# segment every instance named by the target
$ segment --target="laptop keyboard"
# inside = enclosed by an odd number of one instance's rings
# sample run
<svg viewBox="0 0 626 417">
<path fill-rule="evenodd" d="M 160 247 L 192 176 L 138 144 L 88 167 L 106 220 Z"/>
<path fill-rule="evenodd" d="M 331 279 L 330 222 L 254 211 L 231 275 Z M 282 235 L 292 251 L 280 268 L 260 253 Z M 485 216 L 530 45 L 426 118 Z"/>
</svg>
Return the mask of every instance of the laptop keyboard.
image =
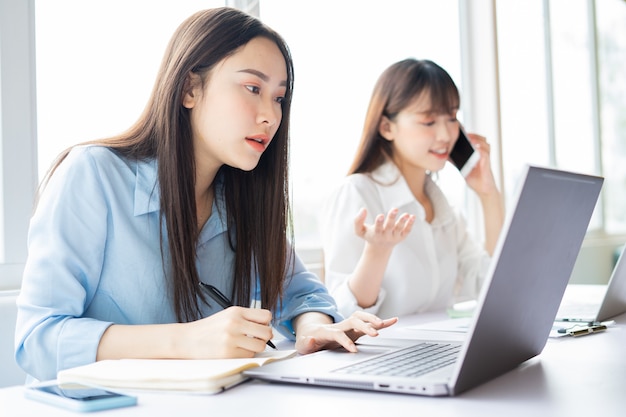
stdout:
<svg viewBox="0 0 626 417">
<path fill-rule="evenodd" d="M 403 349 L 391 352 L 335 370 L 335 372 L 347 374 L 357 374 L 412 377 L 421 375 L 454 363 L 458 355 L 461 345 L 457 344 L 435 343 L 422 343 Z"/>
</svg>

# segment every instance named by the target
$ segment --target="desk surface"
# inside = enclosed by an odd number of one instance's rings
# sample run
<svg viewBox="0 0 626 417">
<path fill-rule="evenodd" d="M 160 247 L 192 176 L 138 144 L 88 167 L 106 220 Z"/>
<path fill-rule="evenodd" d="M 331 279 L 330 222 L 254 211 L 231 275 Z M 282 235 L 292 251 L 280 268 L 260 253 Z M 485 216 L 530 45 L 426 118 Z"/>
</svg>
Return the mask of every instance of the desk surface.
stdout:
<svg viewBox="0 0 626 417">
<path fill-rule="evenodd" d="M 549 340 L 543 352 L 506 374 L 455 397 L 434 398 L 330 388 L 275 384 L 257 381 L 250 381 L 217 395 L 139 394 L 139 403 L 136 407 L 98 412 L 97 416 L 224 416 L 334 416 L 344 413 L 378 417 L 414 415 L 421 416 L 492 416 L 609 417 L 626 416 L 626 313 L 615 319 L 616 324 L 605 332 L 577 338 L 566 337 Z M 74 416 L 78 414 L 28 400 L 23 397 L 23 386 L 0 389 L 0 416 Z M 432 314 L 401 320 L 397 325 L 385 330 L 383 337 L 420 337 L 420 331 L 403 329 L 401 325 L 409 325 L 441 319 L 441 315 Z"/>
</svg>

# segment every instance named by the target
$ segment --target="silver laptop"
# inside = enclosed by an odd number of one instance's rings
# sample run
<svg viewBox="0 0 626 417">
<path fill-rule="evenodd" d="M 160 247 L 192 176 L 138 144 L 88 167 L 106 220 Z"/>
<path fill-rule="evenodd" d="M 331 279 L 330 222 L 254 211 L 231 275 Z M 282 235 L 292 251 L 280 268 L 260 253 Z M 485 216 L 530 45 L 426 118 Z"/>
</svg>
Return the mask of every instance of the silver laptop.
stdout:
<svg viewBox="0 0 626 417">
<path fill-rule="evenodd" d="M 509 211 L 492 260 L 486 281 L 478 298 L 478 305 L 466 338 L 462 341 L 369 338 L 366 344 L 359 344 L 359 353 L 349 353 L 344 350 L 328 350 L 273 363 L 244 372 L 247 376 L 271 381 L 434 396 L 453 396 L 501 375 L 540 353 L 545 346 L 602 186 L 603 178 L 528 165 L 518 188 L 515 203 Z M 381 367 L 389 359 L 397 369 L 389 371 Z"/>
<path fill-rule="evenodd" d="M 605 321 L 626 312 L 626 245 L 625 245 L 614 268 L 602 301 L 599 306 L 597 303 L 570 303 L 563 301 L 557 313 L 555 321 L 590 322 L 588 323 Z"/>
</svg>

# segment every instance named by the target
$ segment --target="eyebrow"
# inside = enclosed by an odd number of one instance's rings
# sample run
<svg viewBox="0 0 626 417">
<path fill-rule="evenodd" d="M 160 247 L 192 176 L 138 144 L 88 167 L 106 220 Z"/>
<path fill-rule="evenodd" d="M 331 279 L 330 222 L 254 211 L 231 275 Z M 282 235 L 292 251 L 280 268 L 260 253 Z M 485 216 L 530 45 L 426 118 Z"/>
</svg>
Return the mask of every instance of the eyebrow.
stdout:
<svg viewBox="0 0 626 417">
<path fill-rule="evenodd" d="M 430 116 L 428 115 L 447 114 L 451 114 L 459 111 L 459 108 L 455 107 L 453 108 L 452 108 L 447 111 L 443 111 L 431 109 L 427 110 L 419 111 L 415 111 L 415 114 L 425 115 Z"/>
<path fill-rule="evenodd" d="M 262 72 L 254 69 L 244 69 L 237 72 L 244 73 L 248 73 L 254 75 L 258 77 L 265 82 L 269 82 L 269 76 L 268 76 Z M 278 85 L 282 86 L 286 86 L 287 84 L 286 80 L 284 80 Z"/>
</svg>

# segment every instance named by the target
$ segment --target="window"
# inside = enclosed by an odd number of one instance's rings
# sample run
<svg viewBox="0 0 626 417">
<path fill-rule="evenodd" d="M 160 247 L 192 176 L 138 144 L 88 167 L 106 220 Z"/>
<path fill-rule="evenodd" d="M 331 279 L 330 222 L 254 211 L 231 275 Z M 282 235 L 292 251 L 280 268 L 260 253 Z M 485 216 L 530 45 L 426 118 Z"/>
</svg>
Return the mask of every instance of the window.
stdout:
<svg viewBox="0 0 626 417">
<path fill-rule="evenodd" d="M 546 0 L 542 2 L 497 1 L 498 44 L 501 88 L 502 135 L 503 164 L 506 189 L 510 192 L 521 168 L 527 162 L 606 176 L 603 192 L 590 226 L 595 234 L 626 234 L 626 195 L 623 190 L 626 177 L 626 83 L 622 72 L 626 65 L 626 3 L 621 0 L 590 1 L 586 0 Z M 538 27 L 543 30 L 528 30 Z"/>
<path fill-rule="evenodd" d="M 295 87 L 293 103 L 291 173 L 297 248 L 318 247 L 317 222 L 320 205 L 330 188 L 344 176 L 358 141 L 365 111 L 376 77 L 391 63 L 410 56 L 435 60 L 449 71 L 462 92 L 462 118 L 470 129 L 487 135 L 497 152 L 492 161 L 497 173 L 502 169 L 502 187 L 509 197 L 523 164 L 527 162 L 601 174 L 606 178 L 601 202 L 592 222 L 593 233 L 623 244 L 626 233 L 626 129 L 626 80 L 622 74 L 626 64 L 626 3 L 622 0 L 545 0 L 541 2 L 494 1 L 498 33 L 489 32 L 494 22 L 486 4 L 455 0 L 432 1 L 428 0 L 320 0 L 306 4 L 287 0 L 228 0 L 228 4 L 246 7 L 284 36 L 290 46 L 295 62 Z M 20 268 L 26 257 L 26 235 L 35 187 L 56 154 L 70 144 L 118 133 L 137 119 L 147 100 L 167 41 L 178 24 L 196 10 L 225 4 L 225 0 L 108 0 L 87 2 L 79 0 L 0 0 L 0 245 L 0 289 L 19 283 Z M 459 175 L 448 167 L 440 174 L 440 183 L 454 204 L 466 205 L 474 231 L 479 229 L 471 200 Z M 485 55 L 497 57 L 497 65 L 484 59 Z"/>
<path fill-rule="evenodd" d="M 597 24 L 596 31 L 597 43 L 596 47 L 597 59 L 597 87 L 599 95 L 598 104 L 598 123 L 601 145 L 601 165 L 606 176 L 604 200 L 605 210 L 605 229 L 608 234 L 626 233 L 626 80 L 624 73 L 626 63 L 626 2 L 618 0 L 596 1 L 595 17 Z"/>
<path fill-rule="evenodd" d="M 19 287 L 24 261 L 26 257 L 26 236 L 32 204 L 32 196 L 37 183 L 35 165 L 36 129 L 35 114 L 34 65 L 34 34 L 32 8 L 32 1 L 19 1 L 0 0 L 0 241 L 0 289 Z"/>
<path fill-rule="evenodd" d="M 294 97 L 292 111 L 291 174 L 296 244 L 299 248 L 315 247 L 319 245 L 318 222 L 320 207 L 329 190 L 346 175 L 359 141 L 366 110 L 375 82 L 384 69 L 396 61 L 410 57 L 432 59 L 449 72 L 462 91 L 462 84 L 458 0 L 431 1 L 427 0 L 393 1 L 373 0 L 365 2 L 358 0 L 316 0 L 311 8 L 290 0 L 262 0 L 260 4 L 260 18 L 283 35 L 289 45 L 294 59 L 295 73 Z M 459 203 L 463 203 L 464 194 L 460 176 L 449 167 L 439 175 L 441 180 Z"/>
<path fill-rule="evenodd" d="M 461 88 L 460 41 L 456 0 L 433 2 L 426 0 L 389 2 L 385 0 L 362 2 L 358 0 L 340 1 L 320 0 L 311 8 L 289 0 L 260 1 L 260 18 L 284 36 L 293 54 L 296 80 L 292 113 L 292 140 L 291 171 L 296 243 L 300 248 L 319 245 L 317 217 L 321 203 L 330 187 L 345 175 L 358 142 L 368 100 L 377 77 L 391 62 L 411 56 L 432 59 L 446 68 Z M 79 0 L 36 1 L 37 39 L 37 71 L 39 178 L 43 175 L 56 155 L 65 147 L 84 140 L 112 135 L 131 125 L 139 115 L 148 98 L 166 43 L 180 22 L 195 10 L 224 4 L 224 0 L 206 1 L 155 2 L 150 0 L 86 2 Z M 463 191 L 458 173 L 441 174 L 441 180 Z M 81 19 L 65 19 L 77 15 L 85 17 Z M 372 30 L 373 22 L 377 22 L 377 30 Z"/>
<path fill-rule="evenodd" d="M 114 135 L 130 127 L 140 115 L 148 99 L 168 41 L 179 24 L 194 12 L 206 8 L 225 5 L 225 0 L 181 0 L 177 1 L 123 0 L 84 1 L 80 0 L 37 0 L 35 12 L 37 28 L 37 74 L 38 172 L 41 179 L 58 153 L 67 147 L 76 143 Z"/>
</svg>

